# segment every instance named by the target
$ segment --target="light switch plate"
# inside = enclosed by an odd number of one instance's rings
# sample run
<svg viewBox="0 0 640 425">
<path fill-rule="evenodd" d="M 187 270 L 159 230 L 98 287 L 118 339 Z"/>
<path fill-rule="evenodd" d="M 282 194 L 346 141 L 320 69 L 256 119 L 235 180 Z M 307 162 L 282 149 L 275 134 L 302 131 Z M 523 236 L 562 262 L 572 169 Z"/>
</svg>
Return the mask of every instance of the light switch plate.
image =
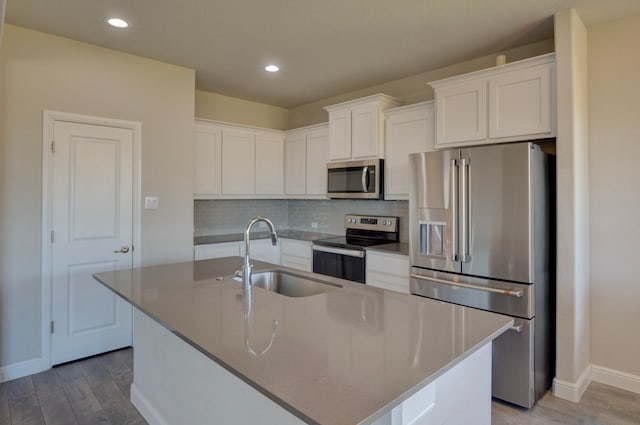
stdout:
<svg viewBox="0 0 640 425">
<path fill-rule="evenodd" d="M 146 196 L 145 199 L 145 204 L 144 208 L 147 209 L 154 209 L 152 210 L 158 209 L 159 205 L 159 197 L 155 196 Z"/>
</svg>

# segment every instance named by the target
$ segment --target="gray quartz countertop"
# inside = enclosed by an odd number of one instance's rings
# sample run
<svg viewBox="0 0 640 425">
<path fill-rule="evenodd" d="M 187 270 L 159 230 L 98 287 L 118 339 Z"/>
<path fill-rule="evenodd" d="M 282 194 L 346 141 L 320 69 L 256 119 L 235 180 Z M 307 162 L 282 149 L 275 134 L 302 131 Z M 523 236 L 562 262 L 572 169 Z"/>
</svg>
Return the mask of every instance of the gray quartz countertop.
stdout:
<svg viewBox="0 0 640 425">
<path fill-rule="evenodd" d="M 400 242 L 401 243 L 393 243 L 378 245 L 371 246 L 366 248 L 367 251 L 377 251 L 396 254 L 403 255 L 409 255 L 409 244 Z"/>
<path fill-rule="evenodd" d="M 340 235 L 324 233 L 304 231 L 294 230 L 277 230 L 278 237 L 297 240 L 312 242 L 311 241 L 318 239 L 340 236 Z M 226 234 L 194 237 L 194 245 L 198 245 L 229 242 L 240 241 L 244 241 L 244 233 L 232 233 L 230 234 Z M 251 239 L 265 239 L 269 237 L 269 233 L 252 231 L 251 234 Z"/>
<path fill-rule="evenodd" d="M 320 279 L 343 286 L 321 294 L 300 298 L 288 297 L 255 286 L 252 291 L 252 313 L 247 322 L 244 313 L 246 300 L 240 283 L 230 278 L 242 260 L 238 257 L 179 263 L 95 274 L 97 279 L 143 312 L 207 356 L 306 422 L 321 424 L 351 424 L 370 423 L 406 399 L 507 329 L 513 322 L 510 317 L 318 275 L 254 261 L 254 272 L 277 268 L 297 275 Z M 261 350 L 273 343 L 264 355 L 256 356 L 247 350 L 247 336 L 252 347 Z"/>
</svg>

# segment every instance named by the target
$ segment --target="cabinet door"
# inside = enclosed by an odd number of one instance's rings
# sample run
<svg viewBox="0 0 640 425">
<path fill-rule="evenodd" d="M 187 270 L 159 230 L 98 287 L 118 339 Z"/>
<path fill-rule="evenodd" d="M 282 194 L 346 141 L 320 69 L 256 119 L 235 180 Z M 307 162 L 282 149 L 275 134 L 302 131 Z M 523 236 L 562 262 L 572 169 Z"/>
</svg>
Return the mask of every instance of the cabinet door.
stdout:
<svg viewBox="0 0 640 425">
<path fill-rule="evenodd" d="M 305 132 L 287 136 L 285 143 L 285 193 L 288 195 L 305 195 L 305 181 L 306 165 L 305 161 L 306 155 L 306 141 Z"/>
<path fill-rule="evenodd" d="M 253 195 L 255 192 L 255 147 L 254 134 L 240 130 L 230 130 L 224 129 L 222 133 L 222 156 L 224 160 L 222 163 L 222 193 L 225 195 Z"/>
<path fill-rule="evenodd" d="M 369 158 L 382 156 L 383 152 L 380 152 L 380 135 L 381 131 L 380 124 L 380 114 L 378 104 L 367 104 L 352 108 L 352 134 L 351 141 L 352 157 L 355 159 Z"/>
<path fill-rule="evenodd" d="M 509 137 L 547 133 L 552 133 L 551 80 L 552 64 L 544 64 L 536 66 L 507 72 L 489 78 L 489 137 L 494 138 Z"/>
<path fill-rule="evenodd" d="M 311 242 L 286 239 L 281 238 L 280 240 L 281 265 L 292 268 L 310 272 L 312 271 L 312 251 Z"/>
<path fill-rule="evenodd" d="M 219 194 L 221 190 L 221 136 L 222 132 L 220 128 L 215 126 L 202 123 L 196 123 L 195 128 L 194 161 L 194 196 L 199 199 L 208 198 Z"/>
<path fill-rule="evenodd" d="M 390 115 L 386 120 L 385 190 L 385 199 L 408 199 L 409 188 L 408 163 L 408 155 L 414 153 L 434 151 L 434 113 L 432 105 L 421 109 Z"/>
<path fill-rule="evenodd" d="M 255 144 L 255 153 L 256 157 L 255 166 L 255 193 L 258 195 L 271 195 L 282 196 L 284 193 L 284 140 L 282 136 L 276 135 L 257 134 Z"/>
<path fill-rule="evenodd" d="M 404 293 L 409 294 L 410 292 L 409 283 L 410 279 L 409 268 L 409 257 L 405 255 L 378 252 L 374 251 L 368 251 L 366 259 L 366 284 L 372 286 Z"/>
<path fill-rule="evenodd" d="M 346 160 L 351 159 L 351 111 L 347 109 L 331 111 L 329 115 L 330 143 L 329 152 L 330 160 Z"/>
<path fill-rule="evenodd" d="M 278 265 L 280 264 L 280 245 L 273 246 L 270 239 L 255 239 L 250 241 L 250 257 L 252 260 L 256 260 Z M 245 249 L 244 242 L 240 242 L 240 255 L 245 256 Z"/>
<path fill-rule="evenodd" d="M 486 79 L 465 82 L 451 86 L 436 88 L 435 92 L 436 108 L 436 147 L 441 148 L 468 144 L 487 139 L 487 86 Z"/>
<path fill-rule="evenodd" d="M 308 196 L 319 197 L 325 198 L 327 194 L 327 168 L 329 145 L 328 136 L 328 132 L 326 128 L 322 128 L 308 133 L 306 144 L 306 192 Z"/>
</svg>

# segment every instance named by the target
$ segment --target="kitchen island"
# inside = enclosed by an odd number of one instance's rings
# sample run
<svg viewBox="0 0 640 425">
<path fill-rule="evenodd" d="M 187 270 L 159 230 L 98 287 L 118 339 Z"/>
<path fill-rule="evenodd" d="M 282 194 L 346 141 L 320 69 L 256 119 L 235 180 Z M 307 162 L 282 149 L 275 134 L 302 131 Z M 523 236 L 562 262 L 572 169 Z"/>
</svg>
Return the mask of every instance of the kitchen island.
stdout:
<svg viewBox="0 0 640 425">
<path fill-rule="evenodd" d="M 231 276 L 243 264 L 240 256 L 156 266 L 96 274 L 97 279 L 136 307 L 134 318 L 134 381 L 131 392 L 132 401 L 150 424 L 302 424 L 408 424 L 417 418 L 424 424 L 490 423 L 491 365 L 491 341 L 512 325 L 512 318 L 300 271 L 289 272 L 308 278 L 319 278 L 333 285 L 326 292 L 306 297 L 290 297 L 254 286 L 249 309 L 241 284 Z M 264 270 L 288 270 L 284 267 L 254 261 L 254 274 Z"/>
</svg>

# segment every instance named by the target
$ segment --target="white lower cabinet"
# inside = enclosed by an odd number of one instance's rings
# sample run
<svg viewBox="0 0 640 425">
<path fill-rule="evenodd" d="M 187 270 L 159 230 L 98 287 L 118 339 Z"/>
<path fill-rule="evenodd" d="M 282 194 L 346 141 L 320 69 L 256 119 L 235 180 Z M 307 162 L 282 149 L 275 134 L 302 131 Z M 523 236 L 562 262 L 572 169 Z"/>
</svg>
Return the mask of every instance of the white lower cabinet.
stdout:
<svg viewBox="0 0 640 425">
<path fill-rule="evenodd" d="M 287 267 L 310 272 L 312 271 L 312 242 L 287 239 L 280 239 L 280 264 Z"/>
<path fill-rule="evenodd" d="M 194 260 L 200 260 L 233 256 L 240 256 L 240 242 L 227 242 L 223 243 L 216 243 L 200 245 L 194 245 Z"/>
<path fill-rule="evenodd" d="M 410 277 L 409 274 L 409 257 L 406 255 L 376 251 L 368 250 L 366 256 L 366 284 L 372 286 L 408 294 L 410 293 L 409 286 Z"/>
<path fill-rule="evenodd" d="M 274 264 L 280 264 L 280 240 L 277 246 L 273 246 L 270 239 L 258 239 L 256 240 L 251 240 L 250 247 L 250 258 L 254 260 L 262 261 Z M 245 251 L 245 247 L 244 242 L 240 242 L 240 255 L 244 257 Z"/>
<path fill-rule="evenodd" d="M 251 259 L 261 261 L 305 271 L 312 271 L 312 255 L 311 242 L 279 238 L 277 246 L 273 246 L 270 239 L 257 239 L 251 240 L 250 249 L 250 255 Z M 200 260 L 233 256 L 244 256 L 244 241 L 229 242 L 198 245 L 194 246 L 194 260 Z"/>
</svg>

